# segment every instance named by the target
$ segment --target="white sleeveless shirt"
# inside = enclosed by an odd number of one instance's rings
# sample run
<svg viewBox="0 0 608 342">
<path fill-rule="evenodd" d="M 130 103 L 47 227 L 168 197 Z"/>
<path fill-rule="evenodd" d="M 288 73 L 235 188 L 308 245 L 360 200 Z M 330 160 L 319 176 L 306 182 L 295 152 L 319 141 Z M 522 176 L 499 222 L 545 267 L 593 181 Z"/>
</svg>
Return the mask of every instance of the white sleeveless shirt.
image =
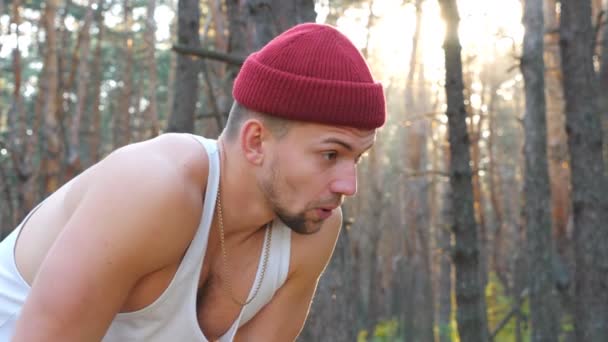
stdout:
<svg viewBox="0 0 608 342">
<path fill-rule="evenodd" d="M 201 221 L 196 233 L 174 277 L 167 288 L 153 303 L 142 309 L 132 312 L 120 313 L 116 315 L 102 341 L 107 342 L 134 342 L 139 341 L 154 342 L 177 341 L 207 341 L 199 326 L 196 307 L 199 279 L 208 239 L 209 232 L 215 208 L 216 197 L 219 185 L 220 169 L 219 154 L 216 141 L 194 136 L 205 148 L 209 157 L 209 172 Z M 232 341 L 239 327 L 246 323 L 270 301 L 276 292 L 285 282 L 289 268 L 291 237 L 291 230 L 277 219 L 272 226 L 272 239 L 270 245 L 268 262 L 264 278 L 257 295 L 250 304 L 245 305 L 229 330 L 220 338 L 221 342 Z M 29 292 L 30 288 L 17 269 L 14 256 L 15 243 L 22 227 L 28 218 L 23 221 L 0 245 L 0 342 L 9 341 L 14 329 L 16 321 Z M 256 276 L 248 297 L 251 297 L 261 274 L 263 253 L 261 253 Z"/>
</svg>

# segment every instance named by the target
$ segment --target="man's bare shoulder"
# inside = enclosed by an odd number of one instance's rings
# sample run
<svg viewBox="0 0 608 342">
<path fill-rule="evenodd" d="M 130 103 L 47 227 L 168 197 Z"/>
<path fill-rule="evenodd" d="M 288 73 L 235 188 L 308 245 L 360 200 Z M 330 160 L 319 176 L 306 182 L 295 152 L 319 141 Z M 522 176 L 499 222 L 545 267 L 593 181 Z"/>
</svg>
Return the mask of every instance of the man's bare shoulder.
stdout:
<svg viewBox="0 0 608 342">
<path fill-rule="evenodd" d="M 54 205 L 61 204 L 68 216 L 38 268 L 16 329 L 18 340 L 33 340 L 27 336 L 34 334 L 53 340 L 100 340 L 115 316 L 125 305 L 136 284 L 146 276 L 174 265 L 180 261 L 198 226 L 202 204 L 202 192 L 206 184 L 206 158 L 203 148 L 195 140 L 184 135 L 168 135 L 119 149 L 75 179 L 55 196 Z M 149 303 L 145 300 L 129 302 L 128 307 L 142 307 Z M 32 332 L 30 326 L 36 326 L 38 332 Z"/>
<path fill-rule="evenodd" d="M 125 238 L 138 236 L 149 245 L 163 244 L 163 250 L 171 257 L 180 254 L 183 248 L 188 245 L 198 226 L 202 208 L 202 196 L 207 180 L 208 158 L 202 146 L 190 136 L 183 134 L 165 134 L 153 139 L 126 146 L 115 151 L 93 167 L 83 178 L 80 184 L 74 184 L 75 194 L 67 194 L 66 201 L 71 197 L 78 197 L 77 209 L 80 205 L 80 210 L 90 210 L 94 208 L 96 217 L 105 217 L 107 223 L 132 229 L 134 234 L 126 234 Z M 125 232 L 114 231 L 110 229 L 107 234 L 125 234 Z M 95 203 L 84 207 L 82 203 Z M 164 252 L 156 251 L 160 256 Z"/>
</svg>

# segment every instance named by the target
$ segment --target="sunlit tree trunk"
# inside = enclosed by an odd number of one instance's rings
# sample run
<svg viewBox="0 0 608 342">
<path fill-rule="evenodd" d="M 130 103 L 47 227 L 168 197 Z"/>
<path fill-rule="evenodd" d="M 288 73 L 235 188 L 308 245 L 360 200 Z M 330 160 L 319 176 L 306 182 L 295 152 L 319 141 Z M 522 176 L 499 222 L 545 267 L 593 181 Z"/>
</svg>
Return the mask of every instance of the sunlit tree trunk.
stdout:
<svg viewBox="0 0 608 342">
<path fill-rule="evenodd" d="M 445 85 L 447 104 L 448 127 L 450 147 L 450 183 L 452 191 L 452 205 L 454 216 L 454 222 L 452 229 L 454 236 L 453 261 L 456 269 L 456 281 L 455 285 L 458 329 L 461 340 L 473 342 L 488 340 L 486 313 L 484 302 L 484 291 L 480 283 L 480 273 L 479 250 L 477 234 L 477 227 L 474 215 L 470 159 L 470 144 L 465 120 L 467 116 L 464 103 L 463 92 L 464 88 L 461 55 L 461 48 L 458 36 L 459 15 L 455 0 L 439 0 L 443 17 L 446 22 L 446 36 L 444 42 L 446 77 Z"/>
<path fill-rule="evenodd" d="M 491 242 L 491 246 L 487 246 L 491 255 L 488 255 L 490 269 L 494 271 L 503 284 L 503 286 L 507 284 L 506 277 L 506 268 L 504 260 L 502 258 L 502 241 L 505 228 L 504 205 L 502 199 L 498 194 L 501 194 L 502 180 L 501 174 L 496 162 L 496 145 L 495 141 L 496 133 L 495 123 L 496 119 L 496 91 L 498 87 L 496 84 L 490 84 L 488 93 L 488 128 L 489 132 L 487 140 L 488 156 L 488 188 L 491 206 L 494 217 L 494 230 Z"/>
<path fill-rule="evenodd" d="M 45 8 L 42 20 L 46 36 L 44 66 L 46 70 L 45 75 L 45 80 L 41 83 L 40 92 L 42 99 L 42 112 L 44 116 L 43 135 L 43 153 L 42 160 L 43 184 L 43 192 L 45 195 L 55 191 L 60 186 L 61 153 L 62 153 L 59 123 L 57 116 L 57 103 L 58 81 L 59 77 L 58 70 L 58 63 L 57 44 L 55 28 L 55 18 L 58 0 L 50 0 L 45 3 Z"/>
<path fill-rule="evenodd" d="M 148 79 L 147 99 L 149 103 L 147 107 L 144 111 L 145 114 L 143 118 L 144 122 L 144 133 L 142 138 L 145 139 L 153 137 L 157 135 L 159 131 L 158 114 L 158 108 L 156 93 L 158 84 L 157 67 L 155 55 L 156 45 L 156 37 L 155 39 L 156 26 L 154 16 L 156 0 L 149 0 L 147 3 L 146 29 L 144 37 L 145 41 L 147 71 Z"/>
<path fill-rule="evenodd" d="M 13 80 L 12 99 L 9 107 L 7 111 L 8 139 L 6 143 L 2 141 L 1 149 L 7 149 L 11 160 L 12 173 L 16 174 L 17 184 L 11 186 L 9 179 L 4 177 L 3 181 L 4 189 L 3 194 L 5 198 L 8 220 L 6 220 L 6 227 L 1 230 L 10 232 L 21 218 L 20 208 L 23 208 L 23 183 L 30 176 L 24 173 L 25 169 L 23 150 L 27 138 L 26 131 L 26 122 L 21 85 L 22 76 L 21 57 L 19 42 L 19 26 L 22 20 L 21 15 L 21 1 L 13 1 L 11 8 L 9 34 L 17 38 L 17 44 L 12 52 L 12 62 Z M 2 173 L 8 173 L 8 162 L 3 167 Z M 4 112 L 4 108 L 0 108 L 0 111 Z"/>
<path fill-rule="evenodd" d="M 89 157 L 88 164 L 89 166 L 95 163 L 101 159 L 101 151 L 102 147 L 101 140 L 101 115 L 100 108 L 101 86 L 103 78 L 102 62 L 102 41 L 103 43 L 105 29 L 103 7 L 100 0 L 97 15 L 97 24 L 98 31 L 92 65 L 91 92 L 90 96 L 92 97 L 91 103 L 89 134 Z"/>
<path fill-rule="evenodd" d="M 194 132 L 194 121 L 198 97 L 199 81 L 198 83 L 199 67 L 198 60 L 193 56 L 178 54 L 177 61 L 173 97 L 172 111 L 170 114 L 167 130 L 173 132 Z M 199 2 L 195 0 L 178 0 L 178 16 L 177 41 L 179 45 L 191 47 L 200 47 L 199 35 L 200 21 L 200 13 Z"/>
<path fill-rule="evenodd" d="M 567 139 L 565 129 L 565 119 L 561 83 L 562 76 L 561 71 L 561 60 L 559 52 L 559 36 L 556 32 L 559 26 L 557 15 L 556 0 L 544 0 L 544 13 L 545 31 L 549 32 L 545 37 L 545 64 L 546 68 L 545 77 L 547 116 L 547 136 L 550 181 L 552 202 L 552 219 L 553 231 L 557 252 L 563 257 L 568 257 L 570 253 L 570 240 L 567 230 L 569 220 L 571 216 L 570 201 L 570 170 L 567 147 Z"/>
<path fill-rule="evenodd" d="M 83 25 L 79 34 L 79 50 L 76 52 L 79 56 L 78 60 L 77 73 L 76 103 L 71 123 L 68 150 L 68 173 L 67 178 L 69 179 L 78 174 L 82 169 L 82 164 L 80 154 L 80 138 L 81 122 L 86 108 L 87 98 L 87 86 L 90 78 L 89 71 L 89 65 L 88 60 L 90 52 L 90 35 L 89 31 L 93 17 L 93 1 L 91 0 L 88 5 L 86 11 Z"/>
<path fill-rule="evenodd" d="M 593 65 L 593 46 L 594 32 L 591 22 L 591 4 L 589 0 L 561 0 L 560 40 L 563 74 L 563 86 L 566 103 L 566 126 L 572 173 L 571 181 L 572 189 L 572 202 L 574 221 L 574 236 L 576 269 L 575 274 L 575 290 L 576 296 L 574 318 L 576 341 L 608 341 L 608 252 L 608 227 L 606 223 L 608 219 L 608 186 L 602 154 L 602 138 L 600 120 L 598 113 L 598 84 Z"/>
<path fill-rule="evenodd" d="M 79 63 L 78 57 L 79 43 L 76 39 L 76 43 L 72 50 L 72 34 L 68 28 L 67 20 L 70 8 L 73 4 L 73 0 L 65 0 L 67 1 L 58 3 L 58 14 L 60 20 L 56 21 L 57 61 L 58 78 L 55 110 L 57 111 L 56 116 L 58 125 L 62 151 L 59 173 L 59 186 L 65 181 L 65 157 L 66 151 L 69 147 L 69 135 L 70 117 L 72 106 L 72 98 L 71 94 L 76 76 L 76 69 Z"/>
<path fill-rule="evenodd" d="M 559 329 L 557 318 L 556 305 L 552 272 L 552 259 L 553 243 L 551 233 L 550 191 L 547 158 L 545 86 L 543 53 L 544 28 L 542 0 L 525 0 L 523 21 L 526 31 L 524 36 L 521 69 L 524 78 L 526 95 L 526 108 L 524 117 L 525 139 L 524 151 L 525 159 L 524 202 L 523 201 L 524 223 L 527 233 L 528 265 L 528 283 L 530 303 L 532 341 L 557 341 Z"/>
<path fill-rule="evenodd" d="M 476 222 L 478 227 L 480 274 L 481 286 L 484 289 L 488 281 L 487 248 L 487 241 L 486 216 L 484 208 L 485 199 L 483 197 L 480 164 L 481 157 L 482 129 L 484 119 L 484 115 L 480 109 L 477 113 L 471 104 L 470 98 L 473 93 L 472 87 L 473 77 L 472 72 L 468 71 L 464 80 L 465 91 L 464 92 L 469 99 L 466 103 L 465 108 L 469 118 L 468 131 L 471 147 L 470 149 L 471 155 L 473 204 Z M 472 66 L 466 66 L 469 71 Z"/>
<path fill-rule="evenodd" d="M 122 76 L 122 85 L 121 90 L 118 96 L 118 110 L 114 115 L 113 139 L 114 145 L 114 149 L 131 143 L 132 128 L 131 119 L 133 115 L 133 66 L 134 62 L 133 57 L 134 42 L 132 29 L 133 23 L 133 4 L 132 0 L 124 0 L 123 7 L 124 14 L 123 23 L 124 23 L 123 32 L 124 36 Z"/>
</svg>

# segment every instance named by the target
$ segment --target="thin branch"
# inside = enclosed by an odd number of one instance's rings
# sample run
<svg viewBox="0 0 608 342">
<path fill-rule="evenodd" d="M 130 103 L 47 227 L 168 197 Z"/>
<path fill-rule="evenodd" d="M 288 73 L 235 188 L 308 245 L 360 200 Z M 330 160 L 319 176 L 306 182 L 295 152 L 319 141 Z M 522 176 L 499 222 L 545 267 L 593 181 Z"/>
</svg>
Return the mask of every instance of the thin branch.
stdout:
<svg viewBox="0 0 608 342">
<path fill-rule="evenodd" d="M 215 60 L 238 66 L 241 66 L 244 62 L 245 58 L 244 57 L 226 53 L 200 48 L 191 47 L 180 45 L 173 45 L 171 49 L 181 54 L 196 56 L 197 57 Z"/>
<path fill-rule="evenodd" d="M 449 178 L 449 173 L 445 171 L 437 170 L 426 170 L 416 171 L 406 170 L 404 173 L 405 177 L 410 178 L 422 177 L 436 175 L 434 176 L 439 176 L 447 178 Z"/>
<path fill-rule="evenodd" d="M 496 336 L 500 331 L 509 321 L 515 314 L 519 312 L 522 304 L 528 293 L 528 289 L 526 287 L 516 299 L 516 302 L 509 312 L 506 315 L 499 323 L 496 327 L 491 333 L 490 340 L 493 341 Z"/>
</svg>

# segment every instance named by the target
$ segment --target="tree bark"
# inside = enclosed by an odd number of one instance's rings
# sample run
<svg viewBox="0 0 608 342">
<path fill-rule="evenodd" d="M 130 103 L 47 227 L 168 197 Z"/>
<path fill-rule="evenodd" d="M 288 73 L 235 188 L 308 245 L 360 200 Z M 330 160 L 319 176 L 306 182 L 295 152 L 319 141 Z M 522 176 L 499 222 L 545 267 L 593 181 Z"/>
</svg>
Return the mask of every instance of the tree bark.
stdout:
<svg viewBox="0 0 608 342">
<path fill-rule="evenodd" d="M 124 26 L 123 30 L 124 42 L 123 50 L 122 85 L 121 90 L 118 95 L 118 110 L 114 117 L 113 137 L 114 149 L 127 145 L 131 142 L 132 134 L 132 122 L 131 118 L 134 114 L 133 107 L 133 45 L 134 43 L 132 30 L 133 20 L 133 4 L 132 0 L 124 0 L 123 7 L 124 16 L 123 20 Z"/>
<path fill-rule="evenodd" d="M 172 132 L 188 132 L 193 133 L 195 128 L 194 126 L 199 84 L 198 78 L 199 72 L 199 67 L 198 60 L 191 56 L 178 54 L 177 59 L 174 88 L 172 110 L 169 117 L 169 121 L 167 131 Z M 177 40 L 178 44 L 196 48 L 200 47 L 199 33 L 200 23 L 200 13 L 199 2 L 196 0 L 178 0 L 178 17 Z"/>
<path fill-rule="evenodd" d="M 90 116 L 89 136 L 89 155 L 88 166 L 92 165 L 101 159 L 102 152 L 101 133 L 101 119 L 100 106 L 101 86 L 103 79 L 103 67 L 102 44 L 104 37 L 105 30 L 104 19 L 104 15 L 102 1 L 98 4 L 97 23 L 98 33 L 92 65 L 92 85 L 91 94 L 92 100 Z"/>
<path fill-rule="evenodd" d="M 566 129 L 570 154 L 573 219 L 574 217 L 575 285 L 576 300 L 574 312 L 575 334 L 577 341 L 608 341 L 608 252 L 608 225 L 608 211 L 607 182 L 602 154 L 602 138 L 600 120 L 598 113 L 598 84 L 593 65 L 593 50 L 594 32 L 591 22 L 591 2 L 587 0 L 561 0 L 560 43 L 563 74 L 563 86 L 566 103 Z"/>
<path fill-rule="evenodd" d="M 156 26 L 154 16 L 156 5 L 156 0 L 148 0 L 147 6 L 146 25 L 146 30 L 144 35 L 146 54 L 146 64 L 149 77 L 148 76 L 147 98 L 149 103 L 147 107 L 144 111 L 143 124 L 144 128 L 143 139 L 147 139 L 158 135 L 159 130 L 158 113 L 158 107 L 156 94 L 158 82 L 157 67 L 155 55 L 156 45 L 155 46 L 156 38 Z"/>
<path fill-rule="evenodd" d="M 62 152 L 59 122 L 57 116 L 57 96 L 59 80 L 57 44 L 55 26 L 55 17 L 57 10 L 58 0 L 48 0 L 45 5 L 45 11 L 42 18 L 46 36 L 45 53 L 45 81 L 40 88 L 40 92 L 42 97 L 42 112 L 44 116 L 43 139 L 43 157 L 42 168 L 44 176 L 44 195 L 49 194 L 57 190 L 60 185 L 61 153 Z"/>
<path fill-rule="evenodd" d="M 89 72 L 89 65 L 88 60 L 90 52 L 90 35 L 89 31 L 93 17 L 93 0 L 90 0 L 86 10 L 84 21 L 79 37 L 79 51 L 75 52 L 79 54 L 77 72 L 76 106 L 72 118 L 68 151 L 68 172 L 67 179 L 70 179 L 82 171 L 82 164 L 80 154 L 80 140 L 81 122 L 85 111 L 87 100 L 87 85 L 90 77 Z"/>
<path fill-rule="evenodd" d="M 450 183 L 452 191 L 452 206 L 454 213 L 454 223 L 452 227 L 454 238 L 453 260 L 456 271 L 456 281 L 455 285 L 458 329 L 461 340 L 473 342 L 488 340 L 488 335 L 486 313 L 484 301 L 484 291 L 480 283 L 480 267 L 477 228 L 474 215 L 470 160 L 470 145 L 466 122 L 467 114 L 465 108 L 463 94 L 463 79 L 461 55 L 461 48 L 458 36 L 459 15 L 456 0 L 439 0 L 441 11 L 446 24 L 446 34 L 444 44 L 446 77 L 445 84 L 447 103 L 448 128 L 450 147 Z"/>
<path fill-rule="evenodd" d="M 449 185 L 444 185 L 441 196 L 441 221 L 437 228 L 437 243 L 440 251 L 439 258 L 439 273 L 437 290 L 438 292 L 438 333 L 440 342 L 448 342 L 452 341 L 452 329 L 451 325 L 452 303 L 452 264 L 450 258 L 451 245 L 449 228 L 453 221 L 453 214 L 451 208 L 451 196 Z"/>
<path fill-rule="evenodd" d="M 546 141 L 547 132 L 544 75 L 544 25 L 542 0 L 525 0 L 523 22 L 526 30 L 523 42 L 523 53 L 520 65 L 524 80 L 526 104 L 524 119 L 525 137 L 524 153 L 525 157 L 524 201 L 523 205 L 524 219 L 527 235 L 528 265 L 529 277 L 528 281 L 531 321 L 531 341 L 557 341 L 559 329 L 556 315 L 557 310 L 552 272 L 552 261 L 553 243 L 551 233 L 551 216 L 550 207 L 551 199 L 548 169 Z"/>
<path fill-rule="evenodd" d="M 608 90 L 608 1 L 605 1 L 603 20 L 601 28 L 600 51 L 600 62 L 599 77 L 600 89 Z M 603 131 L 604 155 L 605 164 L 608 165 L 608 97 L 604 92 L 604 96 L 599 96 L 599 108 L 601 115 Z"/>
<path fill-rule="evenodd" d="M 7 194 L 10 193 L 8 197 L 11 201 L 9 206 L 15 206 L 16 210 L 11 210 L 11 216 L 9 221 L 9 225 L 14 228 L 18 221 L 21 220 L 24 214 L 25 205 L 24 196 L 27 196 L 24 186 L 31 176 L 31 170 L 30 165 L 31 159 L 25 153 L 26 145 L 29 140 L 27 133 L 28 126 L 26 114 L 24 107 L 24 99 L 22 93 L 22 57 L 20 52 L 19 39 L 17 39 L 17 44 L 12 52 L 13 87 L 11 104 L 7 112 L 8 136 L 8 149 L 12 162 L 12 168 L 17 180 L 15 188 L 7 185 Z M 21 13 L 21 1 L 17 0 L 12 2 L 9 31 L 14 28 L 14 32 L 8 32 L 18 38 L 21 34 L 19 31 L 19 26 L 22 22 Z"/>
</svg>

